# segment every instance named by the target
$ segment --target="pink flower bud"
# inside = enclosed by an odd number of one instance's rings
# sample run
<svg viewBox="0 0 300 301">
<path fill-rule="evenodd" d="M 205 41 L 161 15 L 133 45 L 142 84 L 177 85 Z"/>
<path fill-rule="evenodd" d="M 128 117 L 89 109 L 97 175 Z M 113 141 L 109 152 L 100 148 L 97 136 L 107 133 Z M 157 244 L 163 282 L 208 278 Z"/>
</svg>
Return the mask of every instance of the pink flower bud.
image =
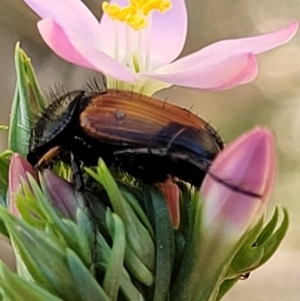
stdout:
<svg viewBox="0 0 300 301">
<path fill-rule="evenodd" d="M 30 164 L 19 154 L 16 153 L 12 155 L 12 156 L 9 169 L 9 208 L 10 212 L 16 216 L 20 217 L 20 214 L 16 206 L 16 194 L 21 191 L 22 186 L 21 188 L 22 181 L 26 181 L 29 185 L 28 178 L 28 174 L 32 175 L 38 182 L 37 172 L 36 174 L 36 172 Z"/>
<path fill-rule="evenodd" d="M 70 183 L 56 175 L 50 170 L 47 169 L 43 171 L 43 176 L 48 191 L 52 199 L 54 205 L 61 213 L 65 217 L 75 220 L 76 216 L 77 205 L 75 189 L 73 187 Z"/>
<path fill-rule="evenodd" d="M 258 127 L 235 140 L 219 155 L 213 163 L 202 185 L 201 192 L 203 202 L 202 213 L 202 221 L 203 233 L 231 242 L 235 242 L 262 217 L 269 199 L 274 184 L 275 172 L 275 148 L 273 135 L 270 130 Z"/>
</svg>

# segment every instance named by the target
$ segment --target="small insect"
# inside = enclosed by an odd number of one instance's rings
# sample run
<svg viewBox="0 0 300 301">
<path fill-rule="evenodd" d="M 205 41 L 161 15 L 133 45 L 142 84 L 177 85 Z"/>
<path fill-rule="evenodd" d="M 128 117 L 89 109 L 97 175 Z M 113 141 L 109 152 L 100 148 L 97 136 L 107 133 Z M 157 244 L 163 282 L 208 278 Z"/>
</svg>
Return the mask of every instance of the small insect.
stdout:
<svg viewBox="0 0 300 301">
<path fill-rule="evenodd" d="M 74 174 L 81 174 L 81 164 L 89 166 L 97 165 L 99 157 L 103 159 L 107 165 L 114 165 L 142 181 L 149 183 L 163 182 L 170 175 L 190 183 L 195 186 L 200 186 L 205 175 L 212 161 L 223 148 L 223 143 L 221 138 L 217 133 L 207 122 L 188 111 L 176 106 L 151 97 L 144 96 L 130 91 L 108 89 L 103 91 L 90 92 L 82 90 L 68 93 L 53 102 L 37 120 L 32 129 L 28 156 L 28 160 L 34 167 L 43 167 L 55 160 L 60 160 L 71 163 Z"/>
</svg>

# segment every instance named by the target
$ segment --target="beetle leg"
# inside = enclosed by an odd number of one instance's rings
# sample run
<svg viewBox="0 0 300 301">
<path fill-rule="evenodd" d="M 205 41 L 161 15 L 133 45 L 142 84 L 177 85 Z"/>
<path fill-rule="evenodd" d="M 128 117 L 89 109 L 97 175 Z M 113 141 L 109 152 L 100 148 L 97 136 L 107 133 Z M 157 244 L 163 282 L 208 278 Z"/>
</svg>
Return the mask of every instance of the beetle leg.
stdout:
<svg viewBox="0 0 300 301">
<path fill-rule="evenodd" d="M 77 191 L 82 200 L 84 207 L 86 208 L 87 214 L 90 219 L 93 234 L 92 237 L 92 249 L 91 260 L 92 264 L 95 264 L 97 259 L 97 226 L 95 218 L 92 213 L 92 209 L 90 204 L 88 200 L 87 201 L 87 196 L 85 192 L 85 185 L 83 180 L 82 169 L 82 165 L 79 160 L 76 156 L 73 151 L 70 151 L 70 158 L 71 166 L 73 173 L 73 180 Z"/>
<path fill-rule="evenodd" d="M 78 159 L 75 155 L 73 151 L 70 151 L 70 158 L 71 166 L 73 174 L 73 180 L 76 188 L 78 192 L 82 192 L 84 189 L 84 183 L 81 168 L 81 164 Z"/>
</svg>

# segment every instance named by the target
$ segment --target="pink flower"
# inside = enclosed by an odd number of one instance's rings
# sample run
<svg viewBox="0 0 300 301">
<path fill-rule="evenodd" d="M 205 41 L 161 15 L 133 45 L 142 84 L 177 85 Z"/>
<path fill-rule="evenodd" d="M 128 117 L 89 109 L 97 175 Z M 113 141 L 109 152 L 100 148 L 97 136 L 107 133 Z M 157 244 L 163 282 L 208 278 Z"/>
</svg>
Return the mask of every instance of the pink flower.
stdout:
<svg viewBox="0 0 300 301">
<path fill-rule="evenodd" d="M 28 174 L 29 174 L 33 176 L 37 181 L 38 179 L 37 174 L 36 172 L 30 164 L 19 154 L 16 153 L 12 155 L 12 156 L 9 169 L 9 211 L 16 216 L 20 217 L 20 214 L 17 208 L 16 203 L 16 194 L 21 192 L 22 190 L 22 181 L 26 181 L 29 185 Z"/>
<path fill-rule="evenodd" d="M 62 178 L 53 173 L 51 170 L 45 169 L 42 174 L 44 179 L 47 190 L 50 195 L 54 205 L 64 217 L 74 220 L 76 219 L 76 213 L 78 205 L 77 200 L 76 193 L 74 187 L 68 182 Z"/>
<path fill-rule="evenodd" d="M 214 236 L 216 240 L 224 239 L 227 241 L 235 242 L 263 216 L 273 188 L 275 175 L 275 148 L 273 135 L 269 130 L 262 128 L 257 128 L 239 137 L 234 141 L 216 158 L 211 167 L 208 174 L 205 178 L 201 191 L 203 202 L 202 212 L 203 232 L 205 235 Z"/>
<path fill-rule="evenodd" d="M 63 216 L 72 219 L 76 219 L 77 201 L 75 190 L 70 183 L 61 178 L 54 174 L 49 170 L 43 170 L 43 176 L 45 183 L 45 187 L 46 187 L 51 198 L 52 203 L 59 211 Z M 39 184 L 37 172 L 33 168 L 20 154 L 14 153 L 12 157 L 9 170 L 9 211 L 16 216 L 20 217 L 21 216 L 16 204 L 16 194 L 23 192 L 22 187 L 22 183 L 25 181 L 29 186 L 31 188 L 30 182 L 28 177 L 29 173 Z"/>
<path fill-rule="evenodd" d="M 174 85 L 190 87 L 205 90 L 224 90 L 252 81 L 258 73 L 257 61 L 255 55 L 262 53 L 288 42 L 297 33 L 298 22 L 293 22 L 285 28 L 264 35 L 247 38 L 220 41 L 175 61 L 181 52 L 185 43 L 187 32 L 187 14 L 184 0 L 165 0 L 149 1 L 117 0 L 103 4 L 104 13 L 100 23 L 80 0 L 24 0 L 42 19 L 38 24 L 38 28 L 44 40 L 52 50 L 64 59 L 75 64 L 102 72 L 108 76 L 109 87 L 114 84 L 112 78 L 123 83 L 118 83 L 120 88 L 132 87 L 136 90 L 145 89 L 144 94 L 151 94 L 160 89 Z M 124 82 L 131 83 L 128 87 Z"/>
</svg>

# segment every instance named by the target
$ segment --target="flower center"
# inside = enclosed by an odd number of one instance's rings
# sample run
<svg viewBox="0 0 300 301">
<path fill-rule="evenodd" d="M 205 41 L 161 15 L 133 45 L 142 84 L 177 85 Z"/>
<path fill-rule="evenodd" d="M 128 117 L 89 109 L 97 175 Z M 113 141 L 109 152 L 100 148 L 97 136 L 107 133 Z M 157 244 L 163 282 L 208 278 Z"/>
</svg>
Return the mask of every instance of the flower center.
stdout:
<svg viewBox="0 0 300 301">
<path fill-rule="evenodd" d="M 126 23 L 128 26 L 137 31 L 142 29 L 147 26 L 147 18 L 150 13 L 155 10 L 161 13 L 163 13 L 170 9 L 172 6 L 171 0 L 129 0 L 129 5 L 125 7 L 121 7 L 116 3 L 110 4 L 107 2 L 103 2 L 102 7 L 103 11 L 109 16 L 110 16 L 112 20 L 117 20 Z"/>
</svg>

